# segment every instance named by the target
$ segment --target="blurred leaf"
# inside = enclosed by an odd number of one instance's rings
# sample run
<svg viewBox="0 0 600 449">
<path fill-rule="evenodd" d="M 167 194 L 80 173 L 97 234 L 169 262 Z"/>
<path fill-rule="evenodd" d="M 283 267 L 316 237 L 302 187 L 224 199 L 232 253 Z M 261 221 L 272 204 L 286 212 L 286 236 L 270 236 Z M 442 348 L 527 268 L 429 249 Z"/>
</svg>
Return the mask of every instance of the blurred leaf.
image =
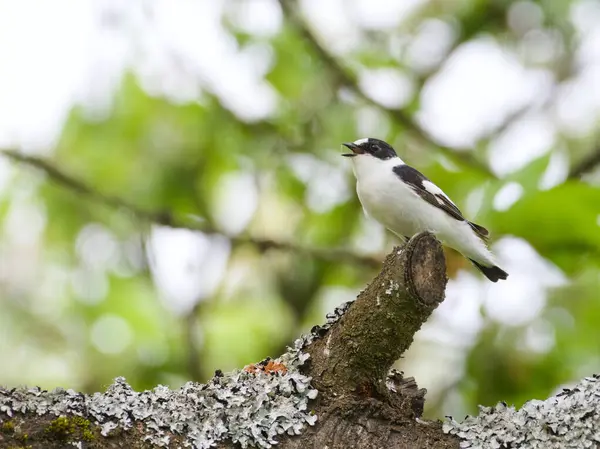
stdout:
<svg viewBox="0 0 600 449">
<path fill-rule="evenodd" d="M 528 195 L 505 212 L 493 212 L 491 216 L 497 232 L 519 236 L 531 243 L 537 250 L 569 273 L 579 270 L 578 262 L 583 254 L 589 254 L 597 258 L 600 245 L 600 235 L 598 221 L 600 198 L 600 189 L 579 183 L 568 182 L 547 191 L 540 191 Z"/>
<path fill-rule="evenodd" d="M 542 399 L 548 397 L 559 384 L 570 379 L 570 368 L 563 363 L 560 354 L 552 351 L 546 354 L 534 354 L 529 351 L 516 349 L 523 334 L 524 328 L 512 329 L 508 332 L 503 331 L 497 327 L 489 326 L 480 338 L 478 344 L 471 350 L 467 363 L 467 377 L 464 381 L 464 393 L 470 407 L 470 413 L 476 414 L 477 405 L 493 406 L 502 401 L 520 408 L 529 399 Z"/>
<path fill-rule="evenodd" d="M 293 322 L 292 313 L 278 298 L 266 298 L 239 299 L 228 302 L 223 301 L 212 305 L 205 310 L 202 322 L 205 332 L 205 362 L 207 371 L 221 369 L 225 371 L 242 367 L 250 363 L 259 361 L 268 356 L 272 356 L 271 350 L 279 347 L 284 339 L 288 338 L 288 330 Z"/>
</svg>

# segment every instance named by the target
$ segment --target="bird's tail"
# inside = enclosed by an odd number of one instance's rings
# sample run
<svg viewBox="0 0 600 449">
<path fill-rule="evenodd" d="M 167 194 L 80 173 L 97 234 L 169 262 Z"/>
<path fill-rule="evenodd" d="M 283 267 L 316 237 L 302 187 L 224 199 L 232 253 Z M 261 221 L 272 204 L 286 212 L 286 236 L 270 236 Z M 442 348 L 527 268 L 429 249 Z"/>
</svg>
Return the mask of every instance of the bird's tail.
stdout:
<svg viewBox="0 0 600 449">
<path fill-rule="evenodd" d="M 497 266 L 488 267 L 484 266 L 472 259 L 468 259 L 491 281 L 496 282 L 499 280 L 506 280 L 508 276 L 506 272 Z"/>
</svg>

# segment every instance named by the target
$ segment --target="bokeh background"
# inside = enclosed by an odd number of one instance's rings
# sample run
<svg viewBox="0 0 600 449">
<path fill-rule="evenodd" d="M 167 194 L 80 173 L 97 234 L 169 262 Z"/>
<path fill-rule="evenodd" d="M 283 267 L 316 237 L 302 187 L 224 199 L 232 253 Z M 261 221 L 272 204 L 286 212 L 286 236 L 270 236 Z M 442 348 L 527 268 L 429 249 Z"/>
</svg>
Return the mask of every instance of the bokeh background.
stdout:
<svg viewBox="0 0 600 449">
<path fill-rule="evenodd" d="M 127 0 L 0 0 L 0 385 L 64 386 L 89 392 L 101 390 L 116 376 L 125 376 L 136 389 L 206 380 L 217 369 L 228 370 L 278 354 L 301 332 L 323 321 L 325 312 L 353 297 L 377 273 L 377 264 L 397 241 L 377 224 L 362 216 L 348 160 L 340 158 L 340 143 L 371 135 L 391 142 L 404 160 L 423 171 L 451 196 L 467 216 L 490 229 L 501 266 L 510 273 L 509 281 L 491 284 L 453 252 L 448 251 L 448 296 L 398 366 L 428 389 L 427 414 L 460 416 L 500 400 L 519 405 L 529 398 L 545 398 L 561 387 L 600 370 L 600 175 L 600 1 L 402 0 Z"/>
</svg>

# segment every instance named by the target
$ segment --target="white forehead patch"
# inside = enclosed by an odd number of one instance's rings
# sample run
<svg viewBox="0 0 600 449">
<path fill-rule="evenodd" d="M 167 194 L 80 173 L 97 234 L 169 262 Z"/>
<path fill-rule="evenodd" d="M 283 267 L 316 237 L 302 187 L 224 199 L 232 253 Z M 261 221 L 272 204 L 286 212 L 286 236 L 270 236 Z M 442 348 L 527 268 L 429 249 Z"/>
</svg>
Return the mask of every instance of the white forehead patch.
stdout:
<svg viewBox="0 0 600 449">
<path fill-rule="evenodd" d="M 367 142 L 368 142 L 369 138 L 362 138 L 357 140 L 353 143 L 358 146 L 359 146 Z"/>
</svg>

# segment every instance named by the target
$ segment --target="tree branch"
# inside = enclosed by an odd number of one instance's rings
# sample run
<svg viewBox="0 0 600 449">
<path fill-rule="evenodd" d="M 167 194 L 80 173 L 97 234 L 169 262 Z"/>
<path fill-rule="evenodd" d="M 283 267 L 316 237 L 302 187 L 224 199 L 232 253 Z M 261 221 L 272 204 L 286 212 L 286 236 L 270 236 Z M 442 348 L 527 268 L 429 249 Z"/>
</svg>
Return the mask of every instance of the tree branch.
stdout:
<svg viewBox="0 0 600 449">
<path fill-rule="evenodd" d="M 438 143 L 415 123 L 409 115 L 401 109 L 388 108 L 373 100 L 360 89 L 358 80 L 355 74 L 346 69 L 333 55 L 328 52 L 313 33 L 292 4 L 292 0 L 280 0 L 281 6 L 289 22 L 307 42 L 319 58 L 341 85 L 350 89 L 364 101 L 368 104 L 376 107 L 384 112 L 404 128 L 419 141 L 435 148 L 448 159 L 470 167 L 491 178 L 496 178 L 495 174 L 483 163 L 473 157 L 468 151 L 457 151 Z"/>
<path fill-rule="evenodd" d="M 569 173 L 568 179 L 578 179 L 582 176 L 594 170 L 600 163 L 600 145 L 591 153 L 585 157 L 577 164 L 572 167 Z"/>
<path fill-rule="evenodd" d="M 199 313 L 202 303 L 199 299 L 196 299 L 196 303 L 183 317 L 183 325 L 185 336 L 187 363 L 188 372 L 191 380 L 197 382 L 202 380 L 202 368 L 200 364 L 202 359 L 202 351 L 201 346 L 199 343 L 199 333 L 201 332 L 199 322 L 200 318 Z"/>
<path fill-rule="evenodd" d="M 343 249 L 313 248 L 297 245 L 293 243 L 244 235 L 228 235 L 199 220 L 186 220 L 173 214 L 167 210 L 156 211 L 146 210 L 119 197 L 105 194 L 100 192 L 84 182 L 62 171 L 47 160 L 34 156 L 26 155 L 14 150 L 2 149 L 0 153 L 11 160 L 39 169 L 47 175 L 50 179 L 76 193 L 112 208 L 125 210 L 140 220 L 148 223 L 175 228 L 186 229 L 211 234 L 224 235 L 235 245 L 251 244 L 258 248 L 262 253 L 272 249 L 286 251 L 302 254 L 322 260 L 333 262 L 360 265 L 376 268 L 381 267 L 381 261 L 374 257 L 364 256 Z"/>
<path fill-rule="evenodd" d="M 331 329 L 324 338 L 318 340 L 305 350 L 311 355 L 311 366 L 309 373 L 315 380 L 315 384 L 319 390 L 331 389 L 337 395 L 361 393 L 371 395 L 387 391 L 386 377 L 392 365 L 410 346 L 413 336 L 443 299 L 446 282 L 445 259 L 441 244 L 431 234 L 423 233 L 414 237 L 402 248 L 397 248 L 386 258 L 382 271 L 365 289 L 344 315 L 344 323 Z"/>
</svg>

